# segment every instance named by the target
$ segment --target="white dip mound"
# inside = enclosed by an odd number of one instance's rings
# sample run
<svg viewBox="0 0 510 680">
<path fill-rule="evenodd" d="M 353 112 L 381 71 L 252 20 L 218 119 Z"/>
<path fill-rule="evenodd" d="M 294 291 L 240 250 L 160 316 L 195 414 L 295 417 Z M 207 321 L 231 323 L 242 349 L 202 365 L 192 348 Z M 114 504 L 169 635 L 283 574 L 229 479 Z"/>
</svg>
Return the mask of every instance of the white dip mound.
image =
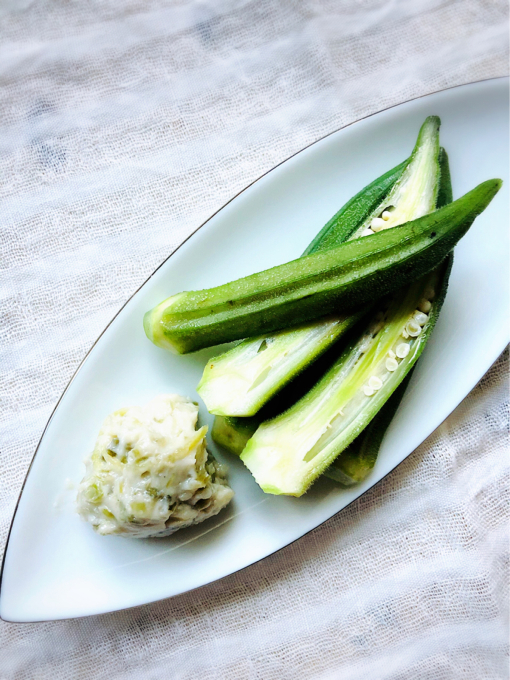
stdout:
<svg viewBox="0 0 510 680">
<path fill-rule="evenodd" d="M 178 394 L 160 395 L 144 406 L 135 406 L 119 410 L 107 417 L 101 429 L 93 452 L 86 460 L 86 474 L 79 487 L 77 502 L 78 513 L 101 535 L 116 534 L 134 537 L 166 536 L 181 528 L 198 523 L 215 515 L 230 502 L 234 492 L 227 484 L 226 467 L 217 462 L 206 450 L 206 426 L 196 430 L 198 406 Z"/>
</svg>

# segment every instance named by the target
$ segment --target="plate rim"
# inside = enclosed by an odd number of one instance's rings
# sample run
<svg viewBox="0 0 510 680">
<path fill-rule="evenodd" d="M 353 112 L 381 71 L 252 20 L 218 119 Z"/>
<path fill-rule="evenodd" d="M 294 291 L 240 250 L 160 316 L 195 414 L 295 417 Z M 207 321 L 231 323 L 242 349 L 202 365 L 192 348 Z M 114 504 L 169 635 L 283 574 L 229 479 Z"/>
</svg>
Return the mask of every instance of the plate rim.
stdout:
<svg viewBox="0 0 510 680">
<path fill-rule="evenodd" d="M 166 257 L 125 301 L 103 329 L 86 352 L 57 401 L 43 429 L 31 459 L 17 497 L 10 523 L 0 566 L 0 601 L 1 599 L 5 563 L 13 527 L 25 486 L 41 444 L 48 428 L 62 400 L 98 342 L 127 305 L 145 285 L 181 247 L 228 205 L 264 177 L 297 155 L 334 134 L 362 121 L 389 110 L 439 93 L 489 82 L 510 81 L 510 76 L 501 75 L 458 84 L 425 93 L 383 108 L 356 119 L 329 132 L 306 145 L 279 162 L 257 177 L 235 194 L 210 215 L 195 229 Z M 13 624 L 25 624 L 42 623 L 55 620 L 65 621 L 125 611 L 175 597 L 168 596 L 140 604 L 95 614 L 89 614 L 53 619 L 43 619 L 35 621 L 14 621 L 4 618 L 0 612 L 0 620 Z M 214 582 L 221 581 L 235 573 L 241 572 L 286 548 L 313 531 L 331 517 L 271 553 L 231 573 L 185 591 L 179 595 L 193 592 Z M 380 479 L 336 513 L 332 517 L 343 511 L 362 496 L 380 483 L 403 463 L 409 456 L 405 458 Z M 506 349 L 508 341 L 492 361 L 491 368 Z M 438 425 L 436 429 L 451 415 L 452 411 Z M 462 401 L 454 408 L 458 408 Z"/>
</svg>

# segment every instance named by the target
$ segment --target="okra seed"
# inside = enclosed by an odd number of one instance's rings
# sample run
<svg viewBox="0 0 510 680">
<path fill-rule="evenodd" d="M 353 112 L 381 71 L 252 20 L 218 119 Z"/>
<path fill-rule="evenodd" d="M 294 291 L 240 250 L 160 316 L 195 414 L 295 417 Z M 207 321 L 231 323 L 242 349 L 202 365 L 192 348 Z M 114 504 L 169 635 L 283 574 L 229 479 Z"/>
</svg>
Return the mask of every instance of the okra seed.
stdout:
<svg viewBox="0 0 510 680">
<path fill-rule="evenodd" d="M 422 329 L 420 325 L 419 325 L 416 321 L 412 320 L 408 322 L 406 326 L 406 330 L 411 337 L 416 337 L 421 333 Z"/>
<path fill-rule="evenodd" d="M 382 216 L 381 214 L 382 219 L 386 221 L 390 219 L 391 214 L 388 210 L 384 210 L 386 211 L 383 211 Z"/>
<path fill-rule="evenodd" d="M 382 230 L 385 226 L 385 220 L 377 217 L 372 220 L 370 225 L 371 229 L 375 232 L 378 232 Z"/>
<path fill-rule="evenodd" d="M 375 376 L 371 376 L 368 382 L 369 387 L 376 391 L 380 389 L 382 387 L 383 383 L 381 379 L 379 377 Z"/>
<path fill-rule="evenodd" d="M 409 334 L 405 328 L 402 332 L 402 337 L 405 339 L 409 338 Z"/>
<path fill-rule="evenodd" d="M 414 314 L 414 319 L 419 326 L 424 326 L 425 324 L 428 320 L 428 315 L 417 310 Z"/>
<path fill-rule="evenodd" d="M 421 300 L 418 306 L 418 309 L 424 313 L 428 313 L 431 309 L 432 305 L 430 301 L 426 299 L 422 299 L 424 300 Z"/>
<path fill-rule="evenodd" d="M 374 395 L 374 391 L 369 385 L 365 385 L 364 387 L 364 391 L 365 395 L 369 397 Z"/>
<path fill-rule="evenodd" d="M 400 343 L 396 348 L 396 356 L 402 359 L 406 357 L 409 354 L 410 350 L 410 345 L 407 343 Z"/>
<path fill-rule="evenodd" d="M 398 367 L 398 363 L 396 359 L 389 356 L 386 360 L 385 365 L 387 370 L 391 372 L 395 371 Z"/>
<path fill-rule="evenodd" d="M 425 291 L 424 296 L 425 298 L 430 301 L 434 299 L 435 295 L 435 292 L 433 288 L 431 287 L 430 287 Z"/>
</svg>

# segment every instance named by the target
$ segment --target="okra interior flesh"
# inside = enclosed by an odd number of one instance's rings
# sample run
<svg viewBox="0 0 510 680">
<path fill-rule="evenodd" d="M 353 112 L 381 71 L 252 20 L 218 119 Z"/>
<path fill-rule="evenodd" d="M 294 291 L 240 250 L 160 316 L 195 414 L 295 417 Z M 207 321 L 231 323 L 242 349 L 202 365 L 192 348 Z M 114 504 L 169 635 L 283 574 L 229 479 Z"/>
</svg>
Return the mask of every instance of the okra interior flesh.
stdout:
<svg viewBox="0 0 510 680">
<path fill-rule="evenodd" d="M 315 362 L 304 369 L 297 377 L 282 388 L 275 397 L 266 404 L 253 416 L 248 417 L 228 416 L 215 416 L 211 435 L 213 440 L 232 454 L 240 455 L 246 444 L 261 423 L 277 416 L 289 408 L 312 389 L 320 377 L 326 373 L 337 358 L 338 350 L 335 345 L 319 357 Z"/>
<path fill-rule="evenodd" d="M 441 266 L 383 302 L 360 338 L 355 338 L 332 367 L 313 389 L 285 413 L 261 425 L 249 441 L 241 457 L 264 491 L 275 494 L 302 495 L 308 487 L 362 431 L 403 380 L 418 358 L 432 329 L 444 297 L 449 265 L 448 261 Z"/>
<path fill-rule="evenodd" d="M 389 297 L 360 341 L 353 341 L 332 368 L 313 390 L 285 413 L 260 427 L 249 441 L 241 457 L 264 490 L 270 493 L 301 495 L 322 471 L 344 484 L 356 483 L 365 477 L 373 466 L 384 431 L 395 409 L 385 412 L 397 396 L 395 392 L 399 386 L 401 393 L 396 400 L 397 405 L 403 391 L 403 382 L 419 356 L 433 327 L 445 295 L 451 258 L 440 267 L 408 288 Z M 446 154 L 442 155 L 442 169 L 446 171 L 438 198 L 439 206 L 452 199 Z M 226 419 L 217 424 L 223 433 L 242 428 L 242 418 Z M 502 184 L 498 179 L 477 188 L 482 193 L 487 190 L 486 206 Z M 357 437 L 378 413 L 364 437 Z M 243 436 L 247 439 L 253 430 L 252 421 Z M 354 439 L 358 447 L 350 451 L 346 448 Z M 244 443 L 241 438 L 229 444 L 239 447 Z M 397 341 L 390 336 L 397 325 Z M 363 399 L 370 400 L 363 409 Z"/>
<path fill-rule="evenodd" d="M 209 412 L 215 414 L 249 416 L 254 415 L 270 398 L 279 389 L 329 347 L 358 320 L 364 312 L 356 314 L 329 317 L 291 329 L 278 332 L 270 336 L 262 336 L 244 341 L 226 353 L 213 358 L 207 364 L 197 390 L 206 405 Z"/>
<path fill-rule="evenodd" d="M 374 417 L 369 424 L 353 442 L 337 456 L 323 474 L 340 484 L 348 487 L 362 482 L 372 470 L 379 454 L 379 449 L 387 429 L 402 399 L 413 370 L 411 370 Z M 261 423 L 280 414 L 295 402 L 297 398 L 289 404 L 284 390 L 275 396 L 257 415 L 250 417 L 216 416 L 212 430 L 212 437 L 215 442 L 234 455 L 240 455 Z M 436 204 L 437 209 L 449 204 L 453 199 L 448 157 L 442 148 L 439 155 L 440 173 L 440 181 Z M 320 367 L 314 366 L 318 381 L 321 374 Z M 446 274 L 443 285 L 447 283 Z"/>
<path fill-rule="evenodd" d="M 272 335 L 266 335 L 248 339 L 221 355 L 211 359 L 206 366 L 197 390 L 212 414 L 248 416 L 254 415 L 282 387 L 343 335 L 358 318 L 350 315 L 321 319 L 297 328 L 284 330 Z M 440 120 L 432 115 L 422 124 L 415 147 L 408 161 L 380 177 L 350 200 L 328 223 L 309 246 L 304 255 L 330 248 L 348 239 L 369 235 L 381 230 L 378 225 L 388 228 L 422 216 L 435 208 L 440 173 L 438 161 Z"/>
<path fill-rule="evenodd" d="M 166 300 L 145 315 L 144 326 L 148 337 L 156 344 L 184 353 L 212 345 L 285 328 L 335 312 L 340 314 L 360 307 L 408 283 L 437 266 L 467 231 L 478 214 L 482 212 L 499 189 L 500 180 L 488 180 L 453 203 L 429 215 L 368 237 L 349 241 L 333 249 L 315 253 L 305 257 L 212 289 L 179 293 Z"/>
<path fill-rule="evenodd" d="M 379 448 L 387 428 L 393 417 L 403 396 L 412 371 L 411 370 L 404 380 L 398 387 L 367 427 L 349 446 L 336 457 L 328 468 L 324 471 L 323 475 L 346 487 L 350 487 L 363 481 L 368 475 L 372 469 L 378 456 Z M 213 440 L 231 454 L 240 456 L 249 441 L 264 420 L 265 408 L 256 415 L 249 417 L 225 416 L 215 416 L 211 434 Z"/>
<path fill-rule="evenodd" d="M 351 239 L 369 235 L 404 223 L 418 218 L 429 213 L 435 209 L 440 177 L 439 154 L 439 137 L 440 119 L 436 116 L 431 116 L 426 119 L 419 132 L 416 144 L 408 163 L 400 178 L 395 183 L 382 203 L 373 210 L 350 237 Z"/>
<path fill-rule="evenodd" d="M 346 449 L 342 451 L 323 474 L 333 479 L 344 486 L 351 486 L 364 480 L 372 470 L 379 454 L 379 450 L 387 429 L 393 418 L 404 395 L 412 374 L 416 365 L 416 363 L 403 380 L 363 431 Z M 448 157 L 444 149 L 441 149 L 439 154 L 440 172 L 440 184 L 435 207 L 440 208 L 452 202 L 453 197 Z M 448 273 L 445 273 L 442 285 L 444 290 L 448 283 Z M 238 423 L 232 423 L 232 430 Z"/>
</svg>

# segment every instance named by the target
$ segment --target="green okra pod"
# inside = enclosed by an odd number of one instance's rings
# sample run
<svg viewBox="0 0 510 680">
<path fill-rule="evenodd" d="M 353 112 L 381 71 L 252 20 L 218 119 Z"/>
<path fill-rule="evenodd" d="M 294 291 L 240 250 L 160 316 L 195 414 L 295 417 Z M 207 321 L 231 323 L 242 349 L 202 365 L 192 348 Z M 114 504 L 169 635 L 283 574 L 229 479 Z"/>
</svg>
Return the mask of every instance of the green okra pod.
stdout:
<svg viewBox="0 0 510 680">
<path fill-rule="evenodd" d="M 335 314 L 291 328 L 246 339 L 220 355 L 210 359 L 205 368 L 197 390 L 210 412 L 219 415 L 251 416 L 258 412 L 272 397 L 341 338 L 366 310 L 361 309 L 359 314 Z M 381 223 L 388 228 L 422 216 L 436 208 L 436 198 L 441 177 L 441 150 L 438 155 L 440 122 L 437 116 L 429 116 L 421 126 L 415 146 L 408 160 L 383 175 L 366 187 L 344 205 L 319 233 L 305 251 L 303 256 L 331 248 L 351 239 L 373 234 L 372 226 Z"/>
<path fill-rule="evenodd" d="M 339 313 L 356 309 L 412 281 L 436 267 L 468 230 L 476 217 L 485 209 L 499 189 L 501 180 L 487 180 L 451 204 L 433 213 L 399 226 L 376 233 L 368 238 L 352 240 L 332 249 L 316 253 L 208 290 L 183 292 L 167 299 L 145 315 L 144 325 L 147 336 L 157 345 L 182 353 L 193 351 L 209 346 L 296 325 L 333 312 Z"/>
</svg>

